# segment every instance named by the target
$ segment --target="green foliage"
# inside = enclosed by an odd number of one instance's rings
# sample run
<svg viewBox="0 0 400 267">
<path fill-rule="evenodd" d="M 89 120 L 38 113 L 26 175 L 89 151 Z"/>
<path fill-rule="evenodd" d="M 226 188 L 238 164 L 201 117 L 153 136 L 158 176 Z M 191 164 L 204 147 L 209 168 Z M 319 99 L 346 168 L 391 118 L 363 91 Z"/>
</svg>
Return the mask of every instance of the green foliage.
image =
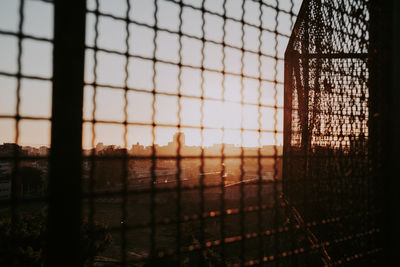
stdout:
<svg viewBox="0 0 400 267">
<path fill-rule="evenodd" d="M 44 266 L 46 241 L 46 218 L 43 214 L 33 215 L 24 214 L 17 217 L 13 225 L 10 218 L 0 219 L 0 266 L 12 266 L 15 259 L 14 266 Z M 82 262 L 86 262 L 103 251 L 111 244 L 112 238 L 107 227 L 104 224 L 96 222 L 90 225 L 87 221 L 83 221 L 82 226 Z"/>
</svg>

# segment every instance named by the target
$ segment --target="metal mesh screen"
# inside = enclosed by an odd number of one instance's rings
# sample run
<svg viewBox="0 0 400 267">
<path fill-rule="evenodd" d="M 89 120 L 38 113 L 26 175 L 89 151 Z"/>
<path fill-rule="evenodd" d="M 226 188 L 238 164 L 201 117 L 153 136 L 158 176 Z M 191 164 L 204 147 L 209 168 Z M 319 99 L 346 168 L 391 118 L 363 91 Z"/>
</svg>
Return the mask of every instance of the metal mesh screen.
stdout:
<svg viewBox="0 0 400 267">
<path fill-rule="evenodd" d="M 380 218 L 383 214 L 377 201 L 379 189 L 376 185 L 377 155 L 383 152 L 370 140 L 377 140 L 380 131 L 371 127 L 371 119 L 380 116 L 371 109 L 371 59 L 375 52 L 370 46 L 370 1 L 313 0 L 301 1 L 211 0 L 91 0 L 72 3 L 48 0 L 8 0 L 0 3 L 0 202 L 0 266 L 53 266 L 63 261 L 65 265 L 106 266 L 243 266 L 261 265 L 276 266 L 307 266 L 355 264 L 379 264 L 382 254 Z"/>
<path fill-rule="evenodd" d="M 86 198 L 84 211 L 89 217 L 89 221 L 105 221 L 113 232 L 114 244 L 103 254 L 108 257 L 120 259 L 123 264 L 241 265 L 253 265 L 263 262 L 286 261 L 291 254 L 289 244 L 279 241 L 287 238 L 288 226 L 284 224 L 285 218 L 280 198 L 281 190 L 283 95 L 283 55 L 299 3 L 288 1 L 125 1 L 110 4 L 105 1 L 90 1 L 88 5 L 87 22 L 86 79 L 84 117 L 85 174 L 84 179 Z"/>
<path fill-rule="evenodd" d="M 43 209 L 47 194 L 50 137 L 51 124 L 52 70 L 53 30 L 53 5 L 45 1 L 2 1 L 0 9 L 0 172 L 0 204 L 1 266 L 26 265 L 23 252 L 29 245 L 13 242 L 18 238 L 25 243 L 24 237 L 20 236 L 20 228 L 31 226 L 30 239 L 37 234 L 43 233 L 41 228 L 36 225 L 27 225 L 24 221 L 25 215 L 34 216 L 40 213 Z M 32 252 L 37 252 L 42 248 L 35 246 L 31 246 Z"/>
<path fill-rule="evenodd" d="M 284 194 L 294 213 L 294 220 L 311 225 L 306 236 L 317 244 L 321 243 L 325 264 L 351 262 L 355 264 L 364 264 L 379 259 L 382 248 L 378 241 L 381 230 L 379 223 L 379 215 L 382 211 L 376 204 L 376 188 L 373 183 L 371 148 L 374 144 L 370 140 L 369 122 L 371 114 L 369 108 L 369 80 L 370 76 L 368 63 L 369 41 L 369 1 L 309 1 L 303 5 L 285 55 L 285 83 Z"/>
</svg>

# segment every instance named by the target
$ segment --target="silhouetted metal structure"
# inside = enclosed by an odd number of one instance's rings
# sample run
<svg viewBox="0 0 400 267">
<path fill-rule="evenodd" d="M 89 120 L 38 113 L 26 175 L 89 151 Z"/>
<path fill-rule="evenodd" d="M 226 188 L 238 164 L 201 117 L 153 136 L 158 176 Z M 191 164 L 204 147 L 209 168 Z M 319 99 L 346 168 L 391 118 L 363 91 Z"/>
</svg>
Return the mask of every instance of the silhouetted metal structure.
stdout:
<svg viewBox="0 0 400 267">
<path fill-rule="evenodd" d="M 283 188 L 284 197 L 292 211 L 292 219 L 308 226 L 303 236 L 310 241 L 306 246 L 318 245 L 320 259 L 326 264 L 342 263 L 357 258 L 357 264 L 375 264 L 382 259 L 382 226 L 380 222 L 383 210 L 378 204 L 377 198 L 382 188 L 378 186 L 374 171 L 377 166 L 373 156 L 373 149 L 380 145 L 373 142 L 382 136 L 374 135 L 371 125 L 371 117 L 380 115 L 371 111 L 372 107 L 371 102 L 371 59 L 377 54 L 370 49 L 371 39 L 370 29 L 377 26 L 370 24 L 370 17 L 376 15 L 376 9 L 372 9 L 370 1 L 350 1 L 310 0 L 303 3 L 285 54 L 285 110 Z M 310 254 L 308 260 L 316 260 Z"/>
</svg>

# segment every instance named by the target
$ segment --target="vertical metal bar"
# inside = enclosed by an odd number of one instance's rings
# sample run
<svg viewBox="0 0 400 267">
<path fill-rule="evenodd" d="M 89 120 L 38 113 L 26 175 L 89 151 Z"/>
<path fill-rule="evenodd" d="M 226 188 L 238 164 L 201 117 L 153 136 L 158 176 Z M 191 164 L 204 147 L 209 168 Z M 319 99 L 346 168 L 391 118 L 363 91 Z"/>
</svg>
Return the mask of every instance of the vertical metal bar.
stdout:
<svg viewBox="0 0 400 267">
<path fill-rule="evenodd" d="M 156 55 L 158 47 L 157 39 L 158 37 L 158 32 L 157 27 L 159 23 L 158 20 L 158 11 L 159 13 L 158 1 L 154 0 L 154 11 L 153 15 L 154 19 L 154 24 L 153 28 L 154 32 L 153 41 L 154 48 L 152 57 L 153 61 L 152 92 L 152 128 L 151 126 L 152 134 L 151 161 L 151 165 L 150 196 L 151 197 L 150 202 L 151 231 L 150 236 L 150 266 L 154 265 L 156 256 L 156 226 L 157 228 L 156 219 L 156 190 L 155 183 L 157 180 L 156 173 L 155 171 L 157 166 L 156 155 L 156 146 L 155 142 L 156 138 L 156 131 L 155 127 L 156 115 L 157 110 L 156 107 L 156 97 L 157 93 L 156 90 L 157 82 L 156 84 L 157 78 Z"/>
<path fill-rule="evenodd" d="M 221 250 L 221 263 L 224 267 L 227 263 L 226 259 L 227 251 L 225 242 L 226 232 L 226 206 L 225 193 L 226 171 L 226 166 L 225 168 L 226 161 L 225 156 L 226 152 L 225 139 L 225 125 L 222 125 L 222 129 L 221 148 L 220 152 L 221 154 L 221 162 L 220 160 L 221 168 L 221 181 L 220 210 L 221 215 L 220 220 L 220 228 Z M 226 11 L 227 0 L 224 0 L 222 5 L 223 11 L 222 39 L 222 55 L 221 60 L 223 71 L 221 82 L 222 94 L 222 106 L 225 107 L 226 101 L 226 75 L 225 77 L 226 66 L 225 62 L 226 58 L 225 48 L 226 44 L 226 31 L 225 29 L 226 25 L 226 21 L 225 17 L 227 12 Z"/>
<path fill-rule="evenodd" d="M 182 118 L 182 99 L 181 95 L 182 87 L 182 70 L 181 63 L 182 65 L 183 44 L 182 40 L 183 18 L 183 5 L 181 2 L 179 5 L 179 39 L 178 54 L 179 58 L 178 81 L 177 88 L 178 94 L 178 98 L 177 102 L 178 106 L 177 112 L 178 124 L 177 126 L 178 130 L 176 154 L 176 169 L 177 167 L 176 178 L 177 183 L 176 190 L 176 207 L 177 233 L 176 237 L 177 261 L 176 266 L 181 266 L 182 258 L 181 252 L 182 240 L 182 226 L 181 222 L 182 212 L 182 180 L 181 182 L 182 166 L 181 151 L 185 144 L 181 140 L 182 134 L 181 130 Z"/>
<path fill-rule="evenodd" d="M 263 262 L 264 255 L 266 254 L 264 242 L 263 227 L 264 224 L 262 207 L 263 205 L 263 180 L 262 175 L 263 171 L 262 162 L 262 135 L 261 131 L 262 127 L 262 112 L 261 108 L 262 90 L 262 60 L 261 55 L 258 55 L 258 67 L 257 71 L 258 81 L 258 85 L 257 89 L 258 93 L 258 97 L 257 102 L 258 102 L 257 113 L 258 136 L 257 161 L 257 174 L 258 178 L 257 185 L 257 204 L 258 208 L 257 217 L 257 226 L 259 234 L 258 247 L 258 255 L 259 263 Z M 258 45 L 258 52 L 261 53 L 262 52 L 263 38 L 263 28 L 262 30 L 264 12 L 262 4 L 260 2 L 259 7 L 259 15 L 258 20 L 259 24 Z"/>
<path fill-rule="evenodd" d="M 399 225 L 400 219 L 398 208 L 400 201 L 398 192 L 400 185 L 398 177 L 399 170 L 398 155 L 400 148 L 399 138 L 400 132 L 400 125 L 399 121 L 400 113 L 399 105 L 400 99 L 399 91 L 400 59 L 399 49 L 400 43 L 399 27 L 400 21 L 398 15 L 400 11 L 400 5 L 398 1 L 373 0 L 370 4 L 371 19 L 370 24 L 370 37 L 369 59 L 370 77 L 369 86 L 371 102 L 370 107 L 369 127 L 371 131 L 370 138 L 370 148 L 372 152 L 372 162 L 374 169 L 372 185 L 382 189 L 378 196 L 379 204 L 385 215 L 380 217 L 384 233 L 383 239 L 384 255 L 382 266 L 395 266 L 398 261 L 398 242 L 400 234 Z"/>
<path fill-rule="evenodd" d="M 245 218 L 245 188 L 244 184 L 245 168 L 244 140 L 244 117 L 243 113 L 244 105 L 244 63 L 244 59 L 245 49 L 244 51 L 245 43 L 244 38 L 245 32 L 244 25 L 245 11 L 246 13 L 245 5 L 245 1 L 242 1 L 241 9 L 242 9 L 240 22 L 241 24 L 241 56 L 240 60 L 241 64 L 240 73 L 240 140 L 240 179 L 239 177 L 240 185 L 239 191 L 240 199 L 239 205 L 240 217 L 240 265 L 244 265 L 246 258 L 246 244 L 245 235 L 246 231 Z"/>
<path fill-rule="evenodd" d="M 293 181 L 287 181 L 291 178 L 287 168 L 290 163 L 290 154 L 292 122 L 292 92 L 294 88 L 293 84 L 293 80 L 292 57 L 288 50 L 285 54 L 284 81 L 284 121 L 283 144 L 283 164 L 284 168 L 282 170 L 282 190 L 285 194 L 289 194 L 290 183 Z"/>
<path fill-rule="evenodd" d="M 94 3 L 95 20 L 94 25 L 94 37 L 93 66 L 92 70 L 93 78 L 93 92 L 91 100 L 92 105 L 93 105 L 91 117 L 92 117 L 91 130 L 91 151 L 90 155 L 89 188 L 89 195 L 88 206 L 89 210 L 88 215 L 89 231 L 89 235 L 91 238 L 94 234 L 94 220 L 96 212 L 95 207 L 95 196 L 94 191 L 96 187 L 95 174 L 96 168 L 98 168 L 100 162 L 97 159 L 96 155 L 95 142 L 97 138 L 96 131 L 96 122 L 97 106 L 96 102 L 97 96 L 97 89 L 98 65 L 99 60 L 97 51 L 98 47 L 99 31 L 99 11 L 100 5 L 99 0 L 95 0 Z M 93 265 L 92 259 L 90 259 L 89 266 Z M 94 242 L 90 241 L 90 246 L 92 246 Z"/>
<path fill-rule="evenodd" d="M 73 3 L 66 1 L 55 1 L 54 24 L 53 76 L 52 123 L 49 192 L 48 225 L 48 236 L 46 266 L 82 266 L 80 225 L 81 221 L 81 179 L 82 115 L 84 68 L 85 36 L 85 23 L 86 1 L 77 1 Z"/>
<path fill-rule="evenodd" d="M 20 182 L 18 178 L 18 173 L 20 165 L 20 147 L 18 146 L 20 137 L 20 118 L 21 86 L 22 58 L 23 48 L 22 44 L 23 40 L 22 36 L 23 32 L 24 18 L 24 11 L 25 1 L 21 0 L 19 7 L 19 14 L 18 37 L 17 70 L 16 98 L 15 121 L 15 144 L 13 154 L 13 164 L 11 178 L 11 208 L 11 219 L 12 223 L 11 234 L 14 236 L 17 230 L 16 226 L 18 218 L 18 198 L 23 196 L 19 193 L 20 189 L 18 185 Z M 13 262 L 13 266 L 17 266 L 17 260 L 16 253 L 17 249 L 15 246 L 13 249 L 14 253 L 12 257 Z"/>
<path fill-rule="evenodd" d="M 278 67 L 278 28 L 279 22 L 278 18 L 279 14 L 279 4 L 278 0 L 276 0 L 275 3 L 276 7 L 276 11 L 274 19 L 274 54 L 273 79 L 273 87 L 274 91 L 273 98 L 274 105 L 273 120 L 273 131 L 274 129 L 273 138 L 273 153 L 273 189 L 272 187 L 273 195 L 273 205 L 274 209 L 273 216 L 273 229 L 278 229 L 279 225 L 279 221 L 280 211 L 278 185 L 277 186 L 278 176 L 278 169 L 277 164 L 278 156 L 277 143 L 278 145 L 277 132 L 278 121 L 277 114 L 277 108 L 278 102 L 277 95 L 278 87 L 277 89 Z M 278 236 L 276 232 L 273 238 L 273 252 L 276 256 L 279 254 L 281 247 L 280 240 L 278 240 L 279 234 Z"/>
<path fill-rule="evenodd" d="M 309 130 L 308 128 L 309 120 L 309 61 L 308 56 L 310 47 L 309 42 L 309 35 L 310 21 L 306 20 L 304 27 L 304 45 L 301 49 L 301 54 L 306 56 L 303 59 L 298 58 L 298 65 L 302 64 L 302 70 L 299 77 L 302 77 L 303 83 L 301 87 L 302 91 L 298 91 L 299 96 L 298 99 L 298 104 L 299 114 L 301 122 L 301 156 L 304 162 L 302 167 L 303 169 L 301 173 L 302 176 L 301 179 L 302 186 L 301 187 L 303 196 L 302 197 L 302 203 L 301 210 L 303 217 L 308 218 L 310 210 L 308 201 L 309 197 L 308 195 L 309 189 L 309 181 L 308 176 L 309 172 L 308 168 L 309 156 L 308 152 L 309 148 Z M 305 10 L 306 17 L 309 17 L 311 7 L 309 2 L 307 2 L 306 11 Z M 305 258 L 305 265 L 311 265 L 309 254 Z M 305 230 L 304 235 L 304 239 L 307 240 L 307 234 Z M 300 84 L 301 86 L 301 79 Z"/>
<path fill-rule="evenodd" d="M 381 186 L 378 199 L 379 207 L 384 210 L 384 215 L 380 221 L 381 225 L 387 234 L 386 235 L 388 239 L 384 240 L 384 245 L 388 245 L 391 242 L 385 242 L 390 240 L 389 236 L 391 233 L 387 230 L 391 227 L 386 224 L 391 221 L 387 219 L 390 213 L 390 204 L 385 202 L 391 197 L 384 196 L 384 191 L 388 190 L 384 187 L 387 182 L 382 178 L 386 178 L 382 172 L 381 174 L 382 168 L 380 166 L 382 151 L 382 144 L 384 141 L 381 137 L 384 130 L 381 122 L 382 114 L 378 111 L 382 110 L 382 97 L 385 90 L 380 89 L 380 82 L 384 80 L 380 77 L 383 73 L 388 74 L 387 69 L 383 72 L 380 69 L 384 56 L 377 49 L 382 32 L 378 27 L 385 23 L 380 19 L 381 15 L 378 8 L 378 2 L 383 2 L 378 0 L 379 1 L 371 1 L 369 8 L 371 15 L 369 31 L 371 38 L 369 48 L 369 56 L 368 65 L 370 76 L 368 83 L 370 98 L 368 105 L 369 109 L 368 127 L 369 131 L 369 148 L 371 152 L 372 172 L 371 176 L 372 184 L 375 185 Z M 391 260 L 391 249 L 389 245 L 383 249 L 385 249 L 385 265 L 390 264 Z M 384 88 L 387 88 L 387 84 L 384 84 Z M 387 19 L 385 24 L 388 24 Z M 389 81 L 386 78 L 386 83 Z M 389 206 L 385 207 L 388 204 Z"/>
<path fill-rule="evenodd" d="M 123 152 L 123 160 L 122 164 L 123 170 L 121 180 L 122 186 L 121 221 L 121 265 L 126 267 L 127 257 L 127 244 L 128 242 L 127 237 L 128 209 L 127 211 L 128 203 L 128 171 L 130 162 L 128 158 L 128 138 L 127 140 L 128 132 L 128 81 L 130 77 L 129 74 L 129 53 L 131 49 L 129 41 L 130 39 L 130 27 L 129 17 L 131 10 L 130 0 L 126 1 L 125 28 L 126 33 L 125 42 L 125 63 L 124 70 L 125 74 L 124 85 L 124 105 L 123 110 L 124 114 L 124 118 L 123 127 L 124 125 L 123 144 L 124 147 Z"/>
<path fill-rule="evenodd" d="M 400 186 L 400 182 L 397 175 L 400 173 L 400 167 L 398 163 L 398 154 L 400 150 L 400 143 L 399 139 L 400 133 L 400 84 L 400 55 L 399 51 L 400 45 L 400 17 L 397 15 L 400 14 L 400 5 L 399 1 L 392 0 L 390 9 L 391 13 L 391 22 L 392 26 L 391 31 L 392 36 L 391 41 L 391 53 L 390 57 L 392 61 L 391 68 L 391 83 L 392 83 L 390 96 L 389 101 L 390 99 L 391 117 L 387 129 L 391 130 L 390 146 L 391 150 L 389 163 L 391 167 L 386 170 L 391 174 L 390 180 L 392 184 L 388 188 L 392 191 L 388 194 L 391 198 L 389 201 L 391 204 L 392 209 L 390 211 L 390 221 L 392 224 L 391 230 L 394 232 L 389 232 L 389 235 L 392 239 L 389 245 L 392 252 L 390 255 L 391 263 L 398 263 L 398 243 L 400 235 L 400 230 L 399 226 L 400 222 L 400 215 L 397 211 L 399 206 L 400 200 L 398 192 Z"/>
<path fill-rule="evenodd" d="M 399 139 L 400 133 L 400 105 L 399 107 L 400 99 L 400 55 L 399 51 L 400 45 L 400 17 L 397 15 L 400 14 L 400 1 L 392 0 L 390 7 L 387 11 L 391 12 L 389 17 L 391 20 L 391 52 L 389 57 L 391 60 L 391 83 L 389 97 L 387 98 L 390 108 L 390 119 L 386 127 L 386 128 L 390 133 L 390 143 L 387 147 L 391 149 L 390 154 L 389 168 L 386 168 L 387 173 L 390 181 L 387 188 L 390 190 L 387 195 L 389 196 L 387 207 L 389 211 L 388 215 L 386 216 L 387 222 L 392 225 L 386 235 L 390 238 L 390 242 L 386 245 L 390 249 L 389 260 L 388 264 L 398 264 L 398 243 L 400 235 L 400 230 L 399 226 L 400 222 L 400 215 L 397 211 L 400 203 L 400 198 L 399 193 L 400 183 L 398 176 L 400 169 L 398 162 L 398 156 L 400 149 L 400 143 Z"/>
<path fill-rule="evenodd" d="M 205 11 L 204 7 L 205 3 L 205 0 L 201 0 L 201 13 L 202 23 L 201 30 L 202 34 L 201 49 L 201 76 L 200 85 L 201 93 L 200 122 L 201 139 L 200 142 L 201 151 L 200 158 L 201 163 L 200 170 L 200 191 L 199 189 L 200 197 L 200 234 L 199 238 L 200 246 L 200 255 L 199 253 L 200 261 L 199 266 L 205 266 L 205 229 L 205 193 L 204 195 L 205 188 L 205 184 L 204 182 L 205 176 L 204 141 L 204 129 L 205 119 L 204 110 L 205 82 L 204 72 L 205 52 Z"/>
</svg>

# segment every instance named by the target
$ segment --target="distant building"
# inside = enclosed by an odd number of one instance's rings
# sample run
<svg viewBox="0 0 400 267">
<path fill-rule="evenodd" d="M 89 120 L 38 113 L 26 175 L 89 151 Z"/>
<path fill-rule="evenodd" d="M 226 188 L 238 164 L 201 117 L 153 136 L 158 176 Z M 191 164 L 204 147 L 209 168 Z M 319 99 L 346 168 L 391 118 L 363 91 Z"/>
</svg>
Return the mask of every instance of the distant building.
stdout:
<svg viewBox="0 0 400 267">
<path fill-rule="evenodd" d="M 174 134 L 173 139 L 173 143 L 178 144 L 179 141 L 181 146 L 185 146 L 185 134 L 181 132 L 178 132 Z"/>
<path fill-rule="evenodd" d="M 45 146 L 41 146 L 39 149 L 39 152 L 40 156 L 45 156 L 49 155 L 50 150 L 49 148 Z"/>
<path fill-rule="evenodd" d="M 22 150 L 20 146 L 14 143 L 3 143 L 3 145 L 0 145 L 0 155 L 4 155 L 11 156 L 16 152 L 20 153 Z"/>
<path fill-rule="evenodd" d="M 101 141 L 99 144 L 98 142 L 95 149 L 96 153 L 98 153 L 104 149 L 104 145 Z"/>
<path fill-rule="evenodd" d="M 149 154 L 151 153 L 151 149 L 148 148 L 142 145 L 138 142 L 136 144 L 131 146 L 131 150 L 129 152 L 134 155 L 143 155 L 147 153 L 148 154 Z"/>
</svg>

